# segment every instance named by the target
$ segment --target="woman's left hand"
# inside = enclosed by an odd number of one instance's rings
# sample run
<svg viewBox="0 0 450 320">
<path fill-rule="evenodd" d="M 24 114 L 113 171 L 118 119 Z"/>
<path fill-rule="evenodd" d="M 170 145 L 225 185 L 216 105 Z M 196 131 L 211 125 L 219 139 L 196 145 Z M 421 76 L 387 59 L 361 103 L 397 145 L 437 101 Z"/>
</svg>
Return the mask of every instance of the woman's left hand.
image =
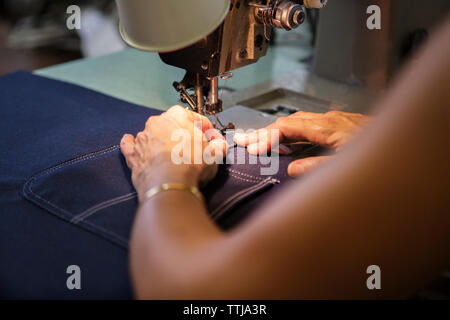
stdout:
<svg viewBox="0 0 450 320">
<path fill-rule="evenodd" d="M 185 109 L 180 106 L 173 106 L 167 111 L 158 116 L 153 116 L 149 118 L 143 131 L 139 132 L 135 138 L 129 134 L 124 135 L 120 144 L 121 150 L 132 173 L 132 180 L 140 198 L 149 189 L 164 183 L 179 182 L 192 186 L 208 183 L 215 175 L 218 169 L 217 160 L 226 156 L 227 145 L 226 141 L 219 131 L 213 128 L 212 123 L 204 116 Z"/>
</svg>

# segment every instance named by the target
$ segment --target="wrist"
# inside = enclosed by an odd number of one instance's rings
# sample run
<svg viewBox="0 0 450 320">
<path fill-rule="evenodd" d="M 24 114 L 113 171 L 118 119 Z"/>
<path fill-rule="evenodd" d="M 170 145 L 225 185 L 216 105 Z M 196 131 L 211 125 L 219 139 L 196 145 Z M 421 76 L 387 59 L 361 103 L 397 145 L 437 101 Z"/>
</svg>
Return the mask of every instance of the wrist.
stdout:
<svg viewBox="0 0 450 320">
<path fill-rule="evenodd" d="M 182 183 L 188 186 L 198 187 L 199 177 L 200 176 L 196 169 L 192 166 L 182 165 L 163 165 L 165 166 L 154 167 L 148 168 L 143 170 L 133 181 L 138 194 L 143 194 L 152 188 L 159 186 L 165 183 Z"/>
</svg>

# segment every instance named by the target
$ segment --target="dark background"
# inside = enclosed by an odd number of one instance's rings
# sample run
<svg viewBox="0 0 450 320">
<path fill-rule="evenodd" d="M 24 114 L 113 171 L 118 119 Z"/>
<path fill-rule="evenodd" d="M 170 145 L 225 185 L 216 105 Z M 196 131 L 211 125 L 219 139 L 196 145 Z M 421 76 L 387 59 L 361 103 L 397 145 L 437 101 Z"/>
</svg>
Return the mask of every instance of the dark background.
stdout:
<svg viewBox="0 0 450 320">
<path fill-rule="evenodd" d="M 33 70 L 81 58 L 80 41 L 78 34 L 74 31 L 67 30 L 66 25 L 67 14 L 66 10 L 69 5 L 75 4 L 81 6 L 93 6 L 105 13 L 111 11 L 114 5 L 114 0 L 56 0 L 0 0 L 0 76 L 18 70 Z M 48 32 L 49 28 L 58 32 Z M 36 40 L 42 36 L 44 41 Z M 33 40 L 31 44 L 24 39 Z M 10 40 L 14 37 L 14 43 Z"/>
</svg>

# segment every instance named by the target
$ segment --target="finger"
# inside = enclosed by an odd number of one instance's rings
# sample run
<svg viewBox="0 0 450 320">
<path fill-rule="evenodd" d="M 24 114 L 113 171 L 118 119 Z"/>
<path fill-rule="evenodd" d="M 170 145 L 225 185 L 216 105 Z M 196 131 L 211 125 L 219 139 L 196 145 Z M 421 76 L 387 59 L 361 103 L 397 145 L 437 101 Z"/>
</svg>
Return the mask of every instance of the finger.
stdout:
<svg viewBox="0 0 450 320">
<path fill-rule="evenodd" d="M 208 131 L 209 130 L 215 129 L 214 126 L 210 120 L 205 116 L 200 114 L 193 111 L 187 110 L 188 113 L 190 113 L 194 120 L 194 122 L 200 122 L 201 126 L 201 128 L 200 128 L 204 133 Z"/>
<path fill-rule="evenodd" d="M 132 164 L 131 157 L 132 156 L 134 152 L 135 142 L 135 137 L 130 134 L 125 134 L 122 138 L 120 143 L 120 147 L 121 151 L 125 158 L 129 167 L 132 168 Z"/>
<path fill-rule="evenodd" d="M 234 141 L 237 145 L 246 147 L 247 146 L 250 144 L 256 143 L 258 140 L 258 135 L 259 135 L 257 131 L 253 131 L 255 132 L 247 133 L 242 133 L 236 132 L 233 139 Z"/>
<path fill-rule="evenodd" d="M 209 142 L 209 145 L 212 150 L 212 155 L 217 158 L 218 157 L 224 158 L 227 153 L 228 148 L 228 144 L 226 140 L 218 139 L 214 139 Z"/>
<path fill-rule="evenodd" d="M 256 147 L 254 144 L 259 143 L 258 149 L 263 148 L 260 150 L 270 149 L 273 142 L 280 143 L 287 141 L 297 141 L 305 139 L 315 143 L 322 144 L 326 139 L 321 134 L 323 129 L 326 124 L 326 120 L 321 114 L 307 113 L 305 117 L 300 115 L 296 117 L 284 117 L 278 118 L 275 122 L 263 129 L 258 130 L 248 134 L 235 134 L 234 140 L 237 145 L 244 146 L 248 146 L 252 145 L 252 151 Z M 273 135 L 275 132 L 278 139 L 274 139 Z M 264 142 L 269 142 L 269 145 L 264 146 Z M 265 141 L 261 144 L 261 140 Z M 276 132 L 273 130 L 279 130 Z"/>
<path fill-rule="evenodd" d="M 263 139 L 267 140 L 269 139 L 268 135 L 269 135 L 271 130 L 277 128 L 276 122 L 275 122 L 264 128 L 256 130 L 252 132 L 248 133 L 244 133 L 236 132 L 234 136 L 234 141 L 237 145 L 242 146 L 247 146 L 251 144 L 257 143 L 259 140 Z"/>
<path fill-rule="evenodd" d="M 240 133 L 236 132 L 234 135 L 233 140 L 237 145 L 242 146 L 247 146 L 248 144 L 247 138 L 248 134 L 244 133 Z"/>
<path fill-rule="evenodd" d="M 271 144 L 266 140 L 261 139 L 256 143 L 248 145 L 247 148 L 248 153 L 254 155 L 260 155 L 267 154 L 268 150 L 270 150 Z"/>
<path fill-rule="evenodd" d="M 326 144 L 327 140 L 326 131 L 326 120 L 322 118 L 312 119 L 295 118 L 281 117 L 273 124 L 264 129 L 260 129 L 243 137 L 239 135 L 235 140 L 236 144 L 247 146 L 248 153 L 256 155 L 265 153 L 269 150 L 273 150 L 277 148 L 279 144 L 288 141 L 294 141 L 307 140 L 319 144 Z"/>
<path fill-rule="evenodd" d="M 289 118 L 296 118 L 311 119 L 315 119 L 323 117 L 325 115 L 322 113 L 317 113 L 301 111 L 299 111 L 289 116 Z"/>
<path fill-rule="evenodd" d="M 125 157 L 126 157 L 130 156 L 133 152 L 135 144 L 135 139 L 133 135 L 129 134 L 125 134 L 122 138 L 120 144 L 121 151 Z"/>
<path fill-rule="evenodd" d="M 270 129 L 262 129 L 257 131 L 256 136 L 257 136 L 256 143 L 251 143 L 247 146 L 247 150 L 250 154 L 257 155 L 267 154 L 270 150 L 279 153 L 289 153 L 289 149 L 284 146 L 280 146 L 280 144 L 283 140 L 281 131 L 275 126 L 269 126 Z"/>
<path fill-rule="evenodd" d="M 330 156 L 320 156 L 316 157 L 310 157 L 296 160 L 290 163 L 288 167 L 288 175 L 292 177 L 297 177 L 307 172 L 316 167 L 330 158 Z"/>
<path fill-rule="evenodd" d="M 211 141 L 216 139 L 221 140 L 226 140 L 225 138 L 220 131 L 214 128 L 213 128 L 204 132 L 205 135 L 208 141 Z"/>
<path fill-rule="evenodd" d="M 187 122 L 192 122 L 200 128 L 204 132 L 210 129 L 213 129 L 214 127 L 210 120 L 205 116 L 177 105 L 175 105 L 167 110 L 164 114 L 176 120 L 180 125 L 185 126 L 190 124 Z"/>
<path fill-rule="evenodd" d="M 320 117 L 316 118 L 306 119 L 298 117 L 292 118 L 279 118 L 277 121 L 277 127 L 279 128 L 280 142 L 289 141 L 299 141 L 306 140 L 318 144 L 323 145 L 327 145 L 330 132 L 330 126 L 328 120 L 324 117 Z"/>
</svg>

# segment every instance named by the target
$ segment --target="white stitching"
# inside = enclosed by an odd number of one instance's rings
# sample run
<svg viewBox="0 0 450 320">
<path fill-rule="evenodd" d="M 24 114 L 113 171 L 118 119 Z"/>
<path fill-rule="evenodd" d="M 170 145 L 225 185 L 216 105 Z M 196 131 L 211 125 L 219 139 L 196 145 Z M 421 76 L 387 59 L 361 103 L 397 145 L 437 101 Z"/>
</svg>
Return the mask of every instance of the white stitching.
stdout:
<svg viewBox="0 0 450 320">
<path fill-rule="evenodd" d="M 98 225 L 93 224 L 88 221 L 82 221 L 82 223 L 90 225 L 92 228 L 96 228 L 112 236 L 117 238 L 118 241 L 123 242 L 123 244 L 128 244 L 128 240 L 126 239 L 114 232 L 106 229 Z M 28 188 L 31 193 L 36 197 L 42 201 L 47 203 L 51 206 L 61 211 L 69 216 L 72 214 L 49 201 L 41 197 L 30 189 Z M 64 218 L 68 221 L 68 217 L 65 217 L 58 214 L 55 214 L 58 216 Z"/>
<path fill-rule="evenodd" d="M 116 203 L 117 202 L 108 203 L 110 200 L 103 202 L 111 205 L 106 206 L 102 206 L 102 203 L 97 204 L 85 210 L 71 219 L 72 213 L 69 212 L 46 199 L 43 198 L 33 191 L 32 186 L 38 177 L 50 174 L 52 172 L 75 163 L 92 159 L 97 158 L 118 149 L 119 145 L 114 145 L 102 150 L 80 156 L 71 160 L 63 162 L 47 169 L 31 177 L 24 185 L 23 192 L 26 193 L 26 189 L 37 198 L 60 211 L 66 215 L 66 217 L 59 214 L 55 215 L 65 218 L 74 224 L 84 223 L 91 228 L 99 230 L 121 242 L 120 244 L 126 247 L 128 243 L 128 240 L 114 232 L 103 228 L 86 220 L 84 220 L 93 214 L 110 206 L 129 200 L 133 198 L 126 198 L 126 195 L 115 198 L 125 197 L 126 199 Z M 234 169 L 226 168 L 231 177 L 247 182 L 257 184 L 235 194 L 211 213 L 211 218 L 215 219 L 219 217 L 245 195 L 258 190 L 271 183 L 280 183 L 280 180 L 270 177 L 265 179 L 235 170 Z M 97 210 L 90 211 L 95 208 Z"/>
<path fill-rule="evenodd" d="M 237 179 L 247 182 L 252 183 L 258 183 L 262 181 L 263 180 L 255 180 L 257 179 L 253 180 L 247 179 L 240 176 L 239 175 L 229 174 L 229 176 L 230 176 Z"/>
<path fill-rule="evenodd" d="M 41 172 L 33 176 L 30 180 L 34 180 L 38 177 L 44 175 L 46 175 L 56 170 L 61 168 L 78 162 L 85 161 L 98 157 L 113 151 L 117 150 L 119 147 L 118 145 L 114 145 L 102 150 L 91 153 L 86 154 L 73 159 L 68 161 L 65 161 L 55 166 L 48 168 Z"/>
<path fill-rule="evenodd" d="M 222 215 L 224 211 L 229 210 L 227 209 L 231 206 L 235 204 L 235 200 L 239 200 L 242 195 L 245 195 L 254 191 L 256 191 L 260 188 L 264 187 L 265 185 L 272 184 L 274 183 L 274 179 L 270 178 L 266 178 L 266 179 L 259 182 L 259 183 L 241 191 L 235 194 L 222 203 L 222 205 L 217 208 L 210 214 L 212 218 L 215 218 Z"/>
<path fill-rule="evenodd" d="M 243 173 L 234 169 L 227 168 L 228 171 L 236 174 L 241 175 L 246 177 L 255 179 L 259 181 L 263 181 L 264 179 L 260 177 L 251 175 L 246 173 Z"/>
<path fill-rule="evenodd" d="M 120 203 L 130 200 L 136 197 L 137 196 L 136 192 L 133 192 L 128 194 L 113 198 L 114 199 L 107 200 L 100 203 L 92 207 L 73 217 L 70 222 L 76 224 L 90 217 L 97 212 Z"/>
<path fill-rule="evenodd" d="M 41 172 L 31 177 L 24 185 L 23 190 L 24 194 L 27 194 L 27 190 L 29 192 L 37 198 L 63 213 L 63 215 L 53 212 L 56 215 L 69 221 L 70 222 L 71 213 L 53 203 L 48 200 L 43 198 L 37 194 L 33 191 L 32 186 L 33 182 L 39 177 L 46 175 L 56 170 L 69 165 L 79 162 L 88 160 L 99 157 L 110 152 L 117 150 L 119 147 L 118 145 L 114 145 L 101 150 L 90 153 L 80 156 L 68 161 L 65 161 L 59 164 L 52 167 L 48 168 Z M 103 228 L 99 225 L 93 224 L 88 221 L 82 221 L 82 223 L 87 225 L 91 228 L 96 229 L 105 233 L 105 234 L 115 238 L 115 240 L 120 242 L 119 244 L 123 246 L 127 247 L 128 240 L 114 232 Z"/>
</svg>

